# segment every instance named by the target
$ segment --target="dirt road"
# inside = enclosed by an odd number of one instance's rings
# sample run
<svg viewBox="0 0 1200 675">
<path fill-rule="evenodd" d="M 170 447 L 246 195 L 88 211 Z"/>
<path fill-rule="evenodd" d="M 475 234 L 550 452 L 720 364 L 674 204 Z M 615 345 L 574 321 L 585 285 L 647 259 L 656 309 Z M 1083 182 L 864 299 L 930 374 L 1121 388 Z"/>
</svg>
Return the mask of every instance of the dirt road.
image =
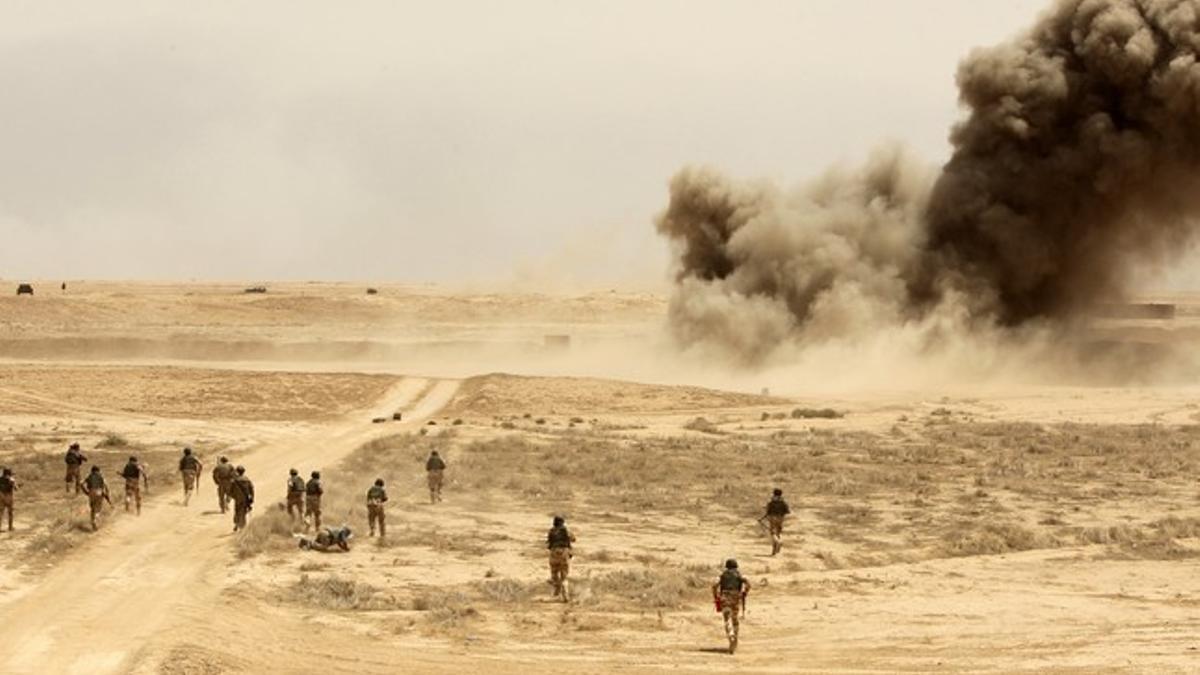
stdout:
<svg viewBox="0 0 1200 675">
<path fill-rule="evenodd" d="M 231 557 L 231 518 L 216 513 L 211 482 L 206 480 L 189 508 L 183 508 L 174 479 L 148 502 L 141 518 L 124 518 L 103 528 L 95 541 L 78 551 L 3 608 L 5 650 L 0 653 L 0 673 L 103 673 L 126 672 L 154 656 L 146 650 L 178 616 L 205 616 L 211 620 L 222 588 L 205 582 L 205 574 L 228 563 Z M 457 382 L 405 378 L 370 409 L 336 423 L 275 439 L 236 461 L 245 465 L 260 494 L 260 505 L 274 502 L 289 466 L 331 466 L 368 439 L 411 428 L 446 404 L 457 388 Z M 404 409 L 406 421 L 373 426 L 371 417 L 389 415 Z"/>
</svg>

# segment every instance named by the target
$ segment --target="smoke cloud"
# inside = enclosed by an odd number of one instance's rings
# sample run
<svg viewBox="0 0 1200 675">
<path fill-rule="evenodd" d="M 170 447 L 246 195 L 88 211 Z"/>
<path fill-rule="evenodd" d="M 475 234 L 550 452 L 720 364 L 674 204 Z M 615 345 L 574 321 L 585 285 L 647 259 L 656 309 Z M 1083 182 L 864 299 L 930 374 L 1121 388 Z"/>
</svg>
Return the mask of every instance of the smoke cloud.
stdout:
<svg viewBox="0 0 1200 675">
<path fill-rule="evenodd" d="M 953 155 L 939 171 L 891 147 L 879 151 L 858 171 L 834 170 L 796 189 L 732 181 L 709 169 L 686 168 L 671 181 L 669 205 L 655 225 L 676 246 L 677 283 L 670 309 L 671 327 L 685 345 L 716 345 L 746 362 L 762 362 L 784 345 L 809 346 L 836 339 L 866 338 L 885 326 L 924 327 L 922 340 L 933 342 L 950 330 L 1002 328 L 1028 330 L 1067 323 L 1094 302 L 1121 298 L 1135 269 L 1166 262 L 1195 237 L 1200 198 L 1200 0 L 1060 0 L 1029 31 L 1008 43 L 971 53 L 959 67 L 957 79 L 966 115 L 951 133 Z"/>
</svg>

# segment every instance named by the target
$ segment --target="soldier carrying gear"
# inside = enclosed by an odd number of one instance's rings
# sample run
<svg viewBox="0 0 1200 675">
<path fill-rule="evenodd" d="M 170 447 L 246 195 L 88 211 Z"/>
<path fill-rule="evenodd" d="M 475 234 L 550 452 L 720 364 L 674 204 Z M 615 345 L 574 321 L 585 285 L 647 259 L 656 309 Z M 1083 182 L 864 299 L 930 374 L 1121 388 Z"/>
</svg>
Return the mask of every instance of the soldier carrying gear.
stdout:
<svg viewBox="0 0 1200 675">
<path fill-rule="evenodd" d="M 294 521 L 297 516 L 304 522 L 305 517 L 304 500 L 305 492 L 305 481 L 299 476 L 299 472 L 293 467 L 289 472 L 286 491 L 286 501 L 288 514 Z"/>
<path fill-rule="evenodd" d="M 179 462 L 179 469 L 182 475 L 184 495 L 184 506 L 188 505 L 192 491 L 198 487 L 198 477 L 203 469 L 203 464 L 193 453 L 190 447 L 184 447 L 183 454 Z"/>
<path fill-rule="evenodd" d="M 718 610 L 723 616 L 725 629 L 729 643 L 729 653 L 733 654 L 737 648 L 739 628 L 739 608 L 744 612 L 745 599 L 750 590 L 750 583 L 740 574 L 736 560 L 730 559 L 725 562 L 725 569 L 712 589 L 715 604 Z"/>
<path fill-rule="evenodd" d="M 380 537 L 386 536 L 386 530 L 384 504 L 389 500 L 384 487 L 384 480 L 380 478 L 376 480 L 374 484 L 368 491 L 366 497 L 370 532 L 369 536 L 374 536 L 376 524 L 378 522 Z"/>
<path fill-rule="evenodd" d="M 316 550 L 322 552 L 346 552 L 350 551 L 349 542 L 353 535 L 351 530 L 347 525 L 336 528 L 328 528 L 319 531 L 312 540 L 302 536 L 299 541 L 299 547 L 304 550 Z"/>
<path fill-rule="evenodd" d="M 444 479 L 444 472 L 446 468 L 446 464 L 435 449 L 431 454 L 426 463 L 427 479 L 430 495 L 431 504 L 442 501 L 441 493 Z"/>
<path fill-rule="evenodd" d="M 231 484 L 230 493 L 234 501 L 234 533 L 246 527 L 247 515 L 251 511 L 254 500 L 254 486 L 250 479 L 245 475 L 245 467 L 240 465 L 235 470 L 236 474 Z"/>
<path fill-rule="evenodd" d="M 13 523 L 14 493 L 19 487 L 13 473 L 12 469 L 5 467 L 0 473 L 0 525 L 3 518 L 7 514 L 8 531 L 13 532 Z"/>
<path fill-rule="evenodd" d="M 236 472 L 235 468 L 229 461 L 227 457 L 221 456 L 218 463 L 213 469 L 212 475 L 216 488 L 219 504 L 220 513 L 226 513 L 228 503 L 232 497 L 230 492 L 233 480 L 236 476 Z"/>
<path fill-rule="evenodd" d="M 772 543 L 772 555 L 779 553 L 782 547 L 782 539 L 783 523 L 786 516 L 791 513 L 788 504 L 782 499 L 782 489 L 776 488 L 770 500 L 766 506 L 766 511 L 763 517 L 767 522 Z"/>
<path fill-rule="evenodd" d="M 565 526 L 565 519 L 556 515 L 553 519 L 553 525 L 547 536 L 547 544 L 549 551 L 549 564 L 555 597 L 561 597 L 564 602 L 569 602 L 569 593 L 567 579 L 573 554 L 572 546 L 575 541 L 575 537 Z"/>
<path fill-rule="evenodd" d="M 321 529 L 321 499 L 324 491 L 320 478 L 320 471 L 312 471 L 310 479 L 305 486 L 306 530 L 308 524 L 307 519 L 307 515 L 312 515 L 312 524 L 315 531 L 319 532 Z"/>
<path fill-rule="evenodd" d="M 92 466 L 89 474 L 83 481 L 83 487 L 89 499 L 90 517 L 93 531 L 98 530 L 98 517 L 102 510 L 103 505 L 106 501 L 111 505 L 107 484 L 101 473 L 100 467 Z"/>
<path fill-rule="evenodd" d="M 64 459 L 66 466 L 66 478 L 65 476 L 66 490 L 69 493 L 74 489 L 76 495 L 82 492 L 81 477 L 81 468 L 88 458 L 81 453 L 79 443 L 71 443 L 67 451 Z"/>
<path fill-rule="evenodd" d="M 129 512 L 132 501 L 136 506 L 136 513 L 140 516 L 142 501 L 142 489 L 143 483 L 148 493 L 148 475 L 144 466 L 138 460 L 136 456 L 130 456 L 120 475 L 125 479 L 125 511 Z"/>
</svg>

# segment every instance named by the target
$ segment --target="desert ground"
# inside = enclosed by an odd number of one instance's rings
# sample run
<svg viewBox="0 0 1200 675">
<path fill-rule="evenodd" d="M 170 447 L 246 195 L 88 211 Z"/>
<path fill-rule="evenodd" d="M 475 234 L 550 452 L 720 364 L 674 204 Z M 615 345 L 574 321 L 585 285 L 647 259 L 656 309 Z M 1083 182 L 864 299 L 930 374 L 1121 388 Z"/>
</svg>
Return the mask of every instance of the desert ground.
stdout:
<svg viewBox="0 0 1200 675">
<path fill-rule="evenodd" d="M 650 292 L 492 293 L 424 286 L 268 283 L 266 293 L 243 293 L 244 284 L 68 283 L 37 283 L 34 297 L 0 296 L 0 462 L 18 473 L 16 532 L 0 534 L 0 673 L 747 672 L 1195 672 L 1200 670 L 1200 485 L 1200 388 L 1187 383 L 1014 382 L 986 385 L 892 382 L 833 393 L 821 382 L 734 376 L 668 359 L 662 324 L 667 299 Z M 350 553 L 301 552 L 281 503 L 290 467 L 325 474 L 327 524 L 348 523 L 356 532 Z M 62 453 L 73 440 L 106 473 L 116 507 L 90 532 L 84 499 L 64 491 Z M 246 467 L 259 492 L 249 529 L 239 534 L 219 511 L 208 469 L 221 454 Z M 738 652 L 730 656 L 709 591 L 727 557 L 736 557 L 752 585 Z M 563 514 L 577 537 L 569 604 L 551 598 L 543 539 L 553 514 Z M 149 466 L 150 490 L 141 516 L 124 513 L 118 469 L 131 453 Z M 793 509 L 778 556 L 756 522 L 773 487 L 781 487 Z M 379 476 L 390 493 L 387 538 L 366 537 L 365 490 Z M 198 493 L 185 508 L 175 464 L 184 445 L 193 447 L 207 466 Z M 422 462 L 436 448 L 449 462 L 444 502 L 429 504 Z M 1189 338 L 1200 298 L 1178 295 L 1180 335 Z M 1132 331 L 1169 340 L 1169 326 L 1138 324 Z"/>
</svg>

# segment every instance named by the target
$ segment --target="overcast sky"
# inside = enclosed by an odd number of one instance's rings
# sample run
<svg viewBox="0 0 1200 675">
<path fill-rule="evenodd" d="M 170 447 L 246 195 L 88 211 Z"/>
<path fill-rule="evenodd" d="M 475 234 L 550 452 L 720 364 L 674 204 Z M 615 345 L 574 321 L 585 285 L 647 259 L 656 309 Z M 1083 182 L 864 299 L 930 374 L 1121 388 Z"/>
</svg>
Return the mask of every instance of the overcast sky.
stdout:
<svg viewBox="0 0 1200 675">
<path fill-rule="evenodd" d="M 934 163 L 947 157 L 946 133 L 957 114 L 955 64 L 974 46 L 997 42 L 1032 22 L 1047 0 L 792 0 L 784 2 L 637 1 L 455 2 L 24 2 L 9 0 L 0 11 L 0 278 L 359 279 L 442 282 L 556 278 L 603 284 L 664 278 L 666 250 L 653 231 L 652 216 L 665 205 L 667 180 L 684 164 L 709 163 L 734 175 L 797 182 L 836 162 L 856 162 L 879 142 L 900 139 Z"/>
</svg>

